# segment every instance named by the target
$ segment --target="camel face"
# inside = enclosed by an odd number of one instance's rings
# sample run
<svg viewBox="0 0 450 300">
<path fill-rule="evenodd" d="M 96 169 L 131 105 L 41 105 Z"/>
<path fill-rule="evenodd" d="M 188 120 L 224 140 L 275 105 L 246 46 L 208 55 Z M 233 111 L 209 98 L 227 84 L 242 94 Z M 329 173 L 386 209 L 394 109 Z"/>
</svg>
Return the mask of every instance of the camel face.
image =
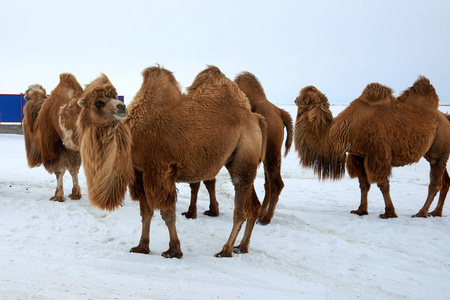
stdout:
<svg viewBox="0 0 450 300">
<path fill-rule="evenodd" d="M 89 111 L 91 118 L 98 120 L 96 121 L 111 122 L 116 123 L 123 119 L 125 119 L 128 114 L 128 111 L 123 103 L 117 99 L 105 97 L 100 98 L 88 99 L 83 98 L 78 101 L 78 105 L 83 108 Z"/>
</svg>

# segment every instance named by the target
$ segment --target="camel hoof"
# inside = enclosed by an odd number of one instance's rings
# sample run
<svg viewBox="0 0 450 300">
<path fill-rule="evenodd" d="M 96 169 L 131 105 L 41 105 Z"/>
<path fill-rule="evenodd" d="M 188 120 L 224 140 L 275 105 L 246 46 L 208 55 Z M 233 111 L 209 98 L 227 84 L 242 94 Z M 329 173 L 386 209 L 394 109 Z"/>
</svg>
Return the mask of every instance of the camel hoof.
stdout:
<svg viewBox="0 0 450 300">
<path fill-rule="evenodd" d="M 221 258 L 224 257 L 232 257 L 232 253 L 230 253 L 227 251 L 222 250 L 222 251 L 216 254 L 215 253 L 215 257 Z"/>
<path fill-rule="evenodd" d="M 428 216 L 437 217 L 442 217 L 442 212 L 436 212 L 436 210 L 433 210 L 435 211 L 429 213 Z"/>
<path fill-rule="evenodd" d="M 54 196 L 50 198 L 50 201 L 63 202 L 65 202 L 65 198 L 62 196 Z"/>
<path fill-rule="evenodd" d="M 135 253 L 148 254 L 150 253 L 150 249 L 147 247 L 136 246 L 136 247 L 131 248 L 130 251 L 131 253 Z"/>
<path fill-rule="evenodd" d="M 394 212 L 394 214 L 390 214 L 386 213 L 385 214 L 381 214 L 378 216 L 382 219 L 397 218 L 397 216 Z"/>
<path fill-rule="evenodd" d="M 416 214 L 411 216 L 411 218 L 417 218 L 415 217 L 420 218 L 427 218 L 428 216 L 428 214 L 424 214 L 419 212 L 419 213 Z"/>
<path fill-rule="evenodd" d="M 187 212 L 183 212 L 182 215 L 186 217 L 188 219 L 196 219 L 197 216 L 196 213 L 194 213 L 189 211 Z"/>
<path fill-rule="evenodd" d="M 349 213 L 354 214 L 361 216 L 370 214 L 368 212 L 368 211 L 359 210 L 359 209 L 357 210 L 353 210 Z"/>
<path fill-rule="evenodd" d="M 77 200 L 81 199 L 82 195 L 77 193 L 78 194 L 69 194 L 69 195 L 68 197 L 73 200 Z"/>
<path fill-rule="evenodd" d="M 261 218 L 259 218 L 256 223 L 260 225 L 264 225 L 263 226 L 270 224 L 271 221 L 272 220 L 264 217 Z"/>
<path fill-rule="evenodd" d="M 237 254 L 244 254 L 249 252 L 248 247 L 241 247 L 240 245 L 235 247 L 233 252 Z"/>
<path fill-rule="evenodd" d="M 219 216 L 219 212 L 217 211 L 210 210 L 206 210 L 203 214 L 211 217 L 215 217 Z"/>
<path fill-rule="evenodd" d="M 178 258 L 178 259 L 182 258 L 183 254 L 181 250 L 177 249 L 168 249 L 168 250 L 162 253 L 161 255 L 166 258 Z"/>
</svg>

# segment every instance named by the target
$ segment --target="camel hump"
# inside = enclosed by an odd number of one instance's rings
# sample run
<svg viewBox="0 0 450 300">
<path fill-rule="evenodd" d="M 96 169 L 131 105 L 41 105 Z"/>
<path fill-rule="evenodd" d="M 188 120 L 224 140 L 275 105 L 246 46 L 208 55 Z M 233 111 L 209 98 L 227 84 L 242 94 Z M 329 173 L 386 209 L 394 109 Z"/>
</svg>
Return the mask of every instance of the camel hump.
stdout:
<svg viewBox="0 0 450 300">
<path fill-rule="evenodd" d="M 366 87 L 359 98 L 360 99 L 365 102 L 369 104 L 378 104 L 390 102 L 390 100 L 394 98 L 393 95 L 393 90 L 390 88 L 386 86 L 379 83 L 371 83 L 366 86 Z"/>
<path fill-rule="evenodd" d="M 178 84 L 172 72 L 159 65 L 155 65 L 157 66 L 148 67 L 143 70 L 142 73 L 144 80 L 146 80 L 154 78 L 166 77 L 170 79 L 170 81 L 174 83 L 175 81 Z"/>
<path fill-rule="evenodd" d="M 246 71 L 239 73 L 234 80 L 234 81 L 242 91 L 246 94 L 250 101 L 251 103 L 253 98 L 252 96 L 256 97 L 259 99 L 266 99 L 265 93 L 263 88 L 260 82 L 256 76 L 249 72 Z"/>
<path fill-rule="evenodd" d="M 243 92 L 239 88 L 236 83 L 232 81 L 223 74 L 218 67 L 212 65 L 208 65 L 207 68 L 199 73 L 194 80 L 191 86 L 187 88 L 188 94 L 191 97 L 198 100 L 207 101 L 212 101 L 215 103 L 220 103 L 228 105 L 232 103 L 250 110 L 251 108 L 249 100 Z"/>
<path fill-rule="evenodd" d="M 305 87 L 301 90 L 299 95 L 295 101 L 298 107 L 322 104 L 327 104 L 328 106 L 328 100 L 326 96 L 314 86 L 310 85 L 312 86 L 307 86 Z"/>
<path fill-rule="evenodd" d="M 60 74 L 60 82 L 58 86 L 62 87 L 67 88 L 73 92 L 69 92 L 69 98 L 78 97 L 82 94 L 83 90 L 82 86 L 79 83 L 74 75 L 70 73 L 64 73 Z"/>
<path fill-rule="evenodd" d="M 404 102 L 437 109 L 439 105 L 439 98 L 434 88 L 429 79 L 424 76 L 420 75 L 413 85 L 403 92 L 398 98 L 398 100 Z"/>
</svg>

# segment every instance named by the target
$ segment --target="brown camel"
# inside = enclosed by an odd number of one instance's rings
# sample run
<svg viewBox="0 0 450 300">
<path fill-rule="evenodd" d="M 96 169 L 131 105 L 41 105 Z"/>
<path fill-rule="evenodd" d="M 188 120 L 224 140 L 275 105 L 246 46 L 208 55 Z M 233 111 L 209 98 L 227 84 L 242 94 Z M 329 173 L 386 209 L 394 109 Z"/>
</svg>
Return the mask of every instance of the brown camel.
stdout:
<svg viewBox="0 0 450 300">
<path fill-rule="evenodd" d="M 252 112 L 258 113 L 264 117 L 267 124 L 267 144 L 264 162 L 265 186 L 265 195 L 263 203 L 258 216 L 258 223 L 264 225 L 269 224 L 274 214 L 275 208 L 284 185 L 280 174 L 281 168 L 281 150 L 284 138 L 284 126 L 286 129 L 287 136 L 285 144 L 285 150 L 284 157 L 288 154 L 292 143 L 293 131 L 292 118 L 288 112 L 279 108 L 267 100 L 263 87 L 255 75 L 249 72 L 243 72 L 236 77 L 234 81 L 247 97 L 250 102 Z M 209 209 L 203 213 L 209 216 L 219 216 L 219 210 L 215 194 L 215 179 L 210 181 L 203 181 L 210 195 L 210 204 Z M 183 213 L 187 218 L 196 218 L 197 210 L 197 196 L 200 185 L 199 181 L 198 183 L 191 183 L 191 201 L 188 211 Z"/>
<path fill-rule="evenodd" d="M 377 183 L 382 193 L 385 203 L 385 213 L 380 215 L 381 218 L 393 218 L 397 217 L 389 192 L 389 178 L 392 168 L 418 162 L 422 156 L 431 164 L 430 181 L 426 203 L 414 217 L 427 217 L 430 206 L 437 192 L 441 191 L 438 206 L 430 215 L 442 217 L 442 209 L 450 182 L 446 169 L 446 165 L 450 150 L 450 123 L 444 114 L 438 111 L 439 99 L 434 88 L 426 77 L 420 76 L 413 86 L 404 91 L 397 99 L 392 95 L 393 91 L 388 87 L 375 83 L 369 84 L 358 98 L 334 119 L 329 109 L 328 98 L 313 86 L 304 87 L 295 101 L 298 107 L 298 112 L 295 127 L 295 146 L 303 166 L 313 168 L 320 178 L 340 179 L 345 171 L 344 165 L 347 157 L 347 171 L 351 178 L 358 177 L 361 191 L 361 203 L 358 209 L 350 212 L 359 215 L 368 215 L 367 198 L 371 183 Z"/>
<path fill-rule="evenodd" d="M 253 187 L 253 183 L 258 165 L 264 154 L 265 140 L 265 122 L 260 115 L 251 113 L 247 99 L 235 84 L 223 75 L 217 67 L 211 66 L 198 74 L 186 95 L 182 94 L 179 85 L 171 72 L 161 67 L 150 67 L 143 71 L 143 84 L 129 107 L 129 113 L 123 122 L 118 121 L 125 116 L 125 107 L 117 101 L 114 87 L 110 84 L 97 89 L 78 102 L 83 109 L 77 121 L 81 139 L 80 149 L 87 180 L 89 197 L 92 204 L 103 209 L 113 210 L 122 203 L 127 183 L 132 200 L 139 200 L 142 220 L 142 235 L 138 246 L 132 248 L 130 252 L 149 253 L 149 239 L 150 223 L 155 209 L 160 209 L 161 215 L 168 228 L 170 237 L 169 248 L 162 256 L 181 258 L 182 254 L 175 223 L 176 182 L 196 182 L 213 179 L 224 164 L 228 170 L 235 188 L 235 206 L 232 232 L 222 251 L 215 255 L 221 257 L 232 256 L 234 244 L 243 222 L 248 220 L 241 244 L 235 248 L 233 252 L 244 253 L 248 252 L 251 233 L 259 211 L 260 205 Z"/>
<path fill-rule="evenodd" d="M 81 163 L 81 158 L 79 153 L 78 138 L 76 127 L 76 120 L 81 109 L 77 104 L 78 99 L 82 95 L 83 91 L 81 86 L 73 75 L 68 73 L 64 73 L 60 75 L 60 81 L 47 100 L 43 101 L 45 90 L 39 92 L 39 88 L 34 88 L 27 90 L 25 97 L 28 101 L 24 107 L 24 121 L 23 125 L 24 135 L 27 152 L 28 163 L 30 167 L 35 167 L 43 164 L 46 170 L 50 173 L 55 173 L 57 180 L 57 187 L 54 196 L 49 200 L 64 202 L 63 175 L 68 169 L 72 177 L 73 185 L 72 192 L 69 196 L 70 199 L 76 200 L 81 198 L 81 190 L 78 181 L 78 174 Z M 86 92 L 92 89 L 96 86 L 110 81 L 103 74 L 86 87 Z"/>
</svg>

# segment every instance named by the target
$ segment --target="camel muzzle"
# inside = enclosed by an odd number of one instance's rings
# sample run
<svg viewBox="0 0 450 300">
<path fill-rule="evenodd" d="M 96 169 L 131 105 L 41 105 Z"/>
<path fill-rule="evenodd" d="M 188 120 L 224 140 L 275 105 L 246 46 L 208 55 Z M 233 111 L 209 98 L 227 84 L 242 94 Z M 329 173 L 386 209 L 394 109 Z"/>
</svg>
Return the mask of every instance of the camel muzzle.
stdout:
<svg viewBox="0 0 450 300">
<path fill-rule="evenodd" d="M 115 117 L 120 120 L 125 119 L 128 114 L 128 110 L 127 110 L 125 105 L 123 104 L 118 104 L 116 107 L 114 114 Z"/>
</svg>

